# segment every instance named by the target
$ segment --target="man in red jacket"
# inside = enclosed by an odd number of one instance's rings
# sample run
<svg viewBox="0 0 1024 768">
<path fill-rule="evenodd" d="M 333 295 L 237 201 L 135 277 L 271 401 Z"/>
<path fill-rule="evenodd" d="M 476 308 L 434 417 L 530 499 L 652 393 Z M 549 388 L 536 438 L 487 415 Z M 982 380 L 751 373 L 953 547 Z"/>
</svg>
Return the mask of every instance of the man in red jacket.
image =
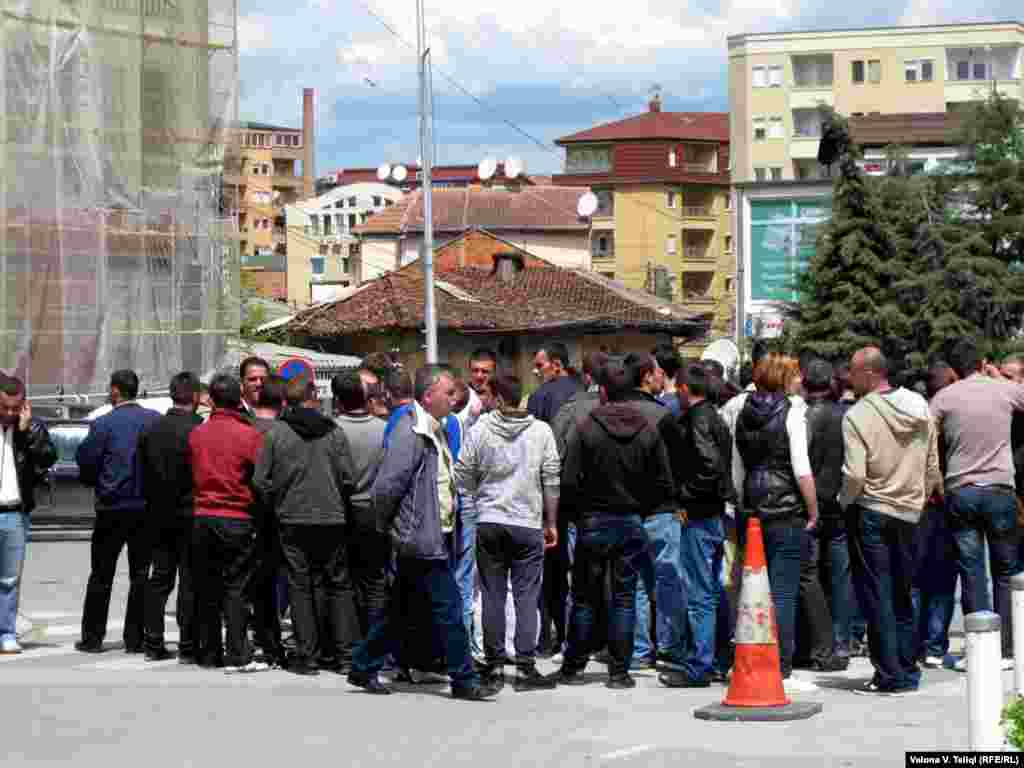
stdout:
<svg viewBox="0 0 1024 768">
<path fill-rule="evenodd" d="M 214 409 L 209 421 L 190 432 L 189 451 L 193 474 L 195 515 L 193 539 L 196 597 L 199 608 L 199 665 L 210 667 L 225 666 L 227 672 L 258 671 L 269 668 L 266 664 L 251 662 L 246 632 L 246 609 L 243 594 L 256 562 L 254 547 L 256 527 L 252 517 L 254 493 L 251 483 L 263 438 L 239 410 L 242 394 L 239 379 L 222 373 L 211 380 L 210 393 Z M 221 608 L 227 625 L 227 650 L 224 654 L 220 630 Z"/>
</svg>

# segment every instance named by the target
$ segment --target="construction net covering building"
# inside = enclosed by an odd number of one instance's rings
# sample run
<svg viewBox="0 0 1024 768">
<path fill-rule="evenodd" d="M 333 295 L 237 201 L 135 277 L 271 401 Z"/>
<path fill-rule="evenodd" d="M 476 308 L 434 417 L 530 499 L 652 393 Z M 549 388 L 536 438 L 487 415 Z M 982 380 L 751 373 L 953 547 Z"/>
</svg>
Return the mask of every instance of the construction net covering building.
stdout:
<svg viewBox="0 0 1024 768">
<path fill-rule="evenodd" d="M 222 213 L 221 182 L 225 144 L 237 111 L 237 9 L 231 0 L 10 0 L 4 4 L 0 41 L 2 49 L 0 128 L 0 367 L 23 378 L 31 396 L 105 392 L 112 371 L 134 368 L 146 389 L 165 388 L 172 374 L 188 369 L 200 374 L 216 367 L 224 356 L 228 337 L 239 332 L 237 245 L 232 221 Z"/>
</svg>

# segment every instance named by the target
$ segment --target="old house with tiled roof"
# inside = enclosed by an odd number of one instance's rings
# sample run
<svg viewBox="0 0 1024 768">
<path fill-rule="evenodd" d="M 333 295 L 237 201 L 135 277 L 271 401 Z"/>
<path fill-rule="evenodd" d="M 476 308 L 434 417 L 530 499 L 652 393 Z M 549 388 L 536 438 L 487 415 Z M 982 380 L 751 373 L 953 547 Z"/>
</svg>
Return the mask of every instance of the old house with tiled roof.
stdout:
<svg viewBox="0 0 1024 768">
<path fill-rule="evenodd" d="M 475 185 L 453 189 L 434 189 L 432 194 L 434 242 L 442 245 L 474 229 L 485 230 L 504 239 L 508 243 L 557 265 L 577 269 L 590 269 L 589 221 L 577 214 L 577 205 L 582 192 L 579 188 L 552 186 L 524 186 L 518 190 L 494 189 Z M 359 275 L 360 283 L 407 264 L 419 257 L 424 235 L 424 203 L 422 191 L 418 190 L 407 195 L 391 207 L 374 215 L 364 224 L 354 230 L 360 237 Z"/>
<path fill-rule="evenodd" d="M 689 315 L 677 305 L 634 290 L 589 271 L 561 268 L 527 252 L 510 247 L 494 254 L 491 265 L 461 266 L 442 248 L 437 251 L 436 293 L 440 359 L 465 368 L 472 350 L 482 345 L 496 349 L 503 364 L 529 380 L 533 356 L 543 341 L 561 341 L 567 345 L 576 366 L 585 354 L 603 348 L 616 352 L 649 351 L 660 341 L 683 341 L 702 335 L 707 327 L 703 319 Z M 377 351 L 399 351 L 408 366 L 418 365 L 424 358 L 424 279 L 419 263 L 413 263 L 367 282 L 348 297 L 302 311 L 287 325 L 291 339 L 302 346 L 340 353 L 362 355 Z"/>
</svg>

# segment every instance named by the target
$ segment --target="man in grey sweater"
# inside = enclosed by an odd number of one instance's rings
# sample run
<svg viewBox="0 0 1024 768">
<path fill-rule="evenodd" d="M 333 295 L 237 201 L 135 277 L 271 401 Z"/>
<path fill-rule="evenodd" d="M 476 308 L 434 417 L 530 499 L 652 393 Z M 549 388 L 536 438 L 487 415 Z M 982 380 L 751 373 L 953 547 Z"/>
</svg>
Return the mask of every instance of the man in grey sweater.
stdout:
<svg viewBox="0 0 1024 768">
<path fill-rule="evenodd" d="M 516 690 L 532 690 L 555 687 L 555 681 L 545 679 L 535 667 L 538 630 L 536 609 L 541 588 L 545 551 L 558 545 L 557 519 L 560 477 L 560 459 L 552 428 L 517 407 L 522 398 L 522 383 L 517 377 L 502 374 L 495 381 L 498 409 L 482 417 L 466 438 L 454 473 L 465 505 L 478 516 L 477 557 L 482 597 L 485 660 L 484 681 L 501 683 L 500 668 L 504 662 L 505 612 L 508 579 L 510 575 L 516 611 L 515 649 L 517 670 Z"/>
</svg>

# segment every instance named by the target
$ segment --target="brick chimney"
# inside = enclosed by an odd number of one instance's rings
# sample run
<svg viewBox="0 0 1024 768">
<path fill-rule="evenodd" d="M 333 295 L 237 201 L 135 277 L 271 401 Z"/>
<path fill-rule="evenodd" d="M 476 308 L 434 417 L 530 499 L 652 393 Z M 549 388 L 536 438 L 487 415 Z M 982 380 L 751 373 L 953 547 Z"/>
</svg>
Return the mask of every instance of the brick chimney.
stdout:
<svg viewBox="0 0 1024 768">
<path fill-rule="evenodd" d="M 314 167 L 315 147 L 314 100 L 314 88 L 303 88 L 303 155 L 302 159 L 303 175 L 303 198 L 311 198 L 315 192 L 315 171 Z"/>
<path fill-rule="evenodd" d="M 659 93 L 655 92 L 651 97 L 649 101 L 649 111 L 653 113 L 657 113 L 661 112 L 661 98 Z"/>
<path fill-rule="evenodd" d="M 524 269 L 525 265 L 523 257 L 520 253 L 513 251 L 496 252 L 493 257 L 494 261 L 494 270 L 492 274 L 496 274 L 498 280 L 503 283 L 509 283 L 513 281 L 517 273 Z"/>
</svg>

